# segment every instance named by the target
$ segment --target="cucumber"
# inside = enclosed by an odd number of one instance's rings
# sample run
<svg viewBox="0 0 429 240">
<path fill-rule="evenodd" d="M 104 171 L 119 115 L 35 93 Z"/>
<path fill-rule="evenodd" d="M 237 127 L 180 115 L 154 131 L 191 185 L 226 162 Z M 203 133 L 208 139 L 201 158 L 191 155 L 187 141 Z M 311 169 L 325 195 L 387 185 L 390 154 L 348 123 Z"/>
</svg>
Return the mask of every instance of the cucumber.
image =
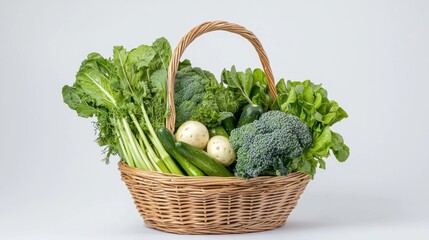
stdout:
<svg viewBox="0 0 429 240">
<path fill-rule="evenodd" d="M 217 127 L 210 128 L 209 131 L 209 136 L 210 138 L 214 136 L 220 135 L 221 136 L 225 136 L 223 137 L 229 138 L 229 136 L 225 130 L 222 126 L 215 126 Z"/>
<path fill-rule="evenodd" d="M 239 121 L 237 127 L 240 127 L 247 124 L 252 122 L 255 120 L 260 119 L 258 118 L 262 115 L 263 111 L 262 107 L 253 104 L 249 104 L 244 107 L 239 119 Z"/>
<path fill-rule="evenodd" d="M 228 177 L 233 176 L 231 172 L 229 172 L 226 168 L 211 157 L 204 151 L 188 144 L 183 142 L 178 141 L 175 145 L 178 152 L 190 162 L 194 165 L 200 169 L 209 176 L 219 176 Z"/>
<path fill-rule="evenodd" d="M 170 131 L 167 128 L 163 127 L 157 130 L 157 135 L 167 153 L 171 155 L 176 160 L 189 176 L 205 176 L 205 175 L 202 171 L 192 164 L 177 151 L 175 147 L 175 141 L 174 137 Z"/>
<path fill-rule="evenodd" d="M 236 126 L 236 120 L 234 116 L 232 115 L 222 120 L 222 125 L 224 129 L 225 129 L 227 134 L 231 134 L 230 133 Z"/>
</svg>

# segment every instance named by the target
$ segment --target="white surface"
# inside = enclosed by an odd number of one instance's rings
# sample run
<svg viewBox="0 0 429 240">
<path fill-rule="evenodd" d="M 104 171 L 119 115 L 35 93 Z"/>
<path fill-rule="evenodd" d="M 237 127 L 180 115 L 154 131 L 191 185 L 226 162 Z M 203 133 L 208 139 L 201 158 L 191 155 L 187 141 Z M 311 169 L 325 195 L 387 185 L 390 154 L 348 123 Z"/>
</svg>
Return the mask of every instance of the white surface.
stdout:
<svg viewBox="0 0 429 240">
<path fill-rule="evenodd" d="M 220 236 L 228 239 L 429 239 L 428 149 L 429 117 L 428 97 L 429 55 L 429 5 L 427 1 L 233 1 L 179 1 L 84 1 L 2 1 L 0 3 L 0 110 L 0 153 L 0 239 L 218 239 L 219 236 L 181 236 L 159 232 L 145 227 L 136 210 L 114 164 L 106 166 L 101 163 L 101 150 L 93 141 L 95 137 L 90 121 L 79 118 L 62 103 L 61 86 L 74 82 L 74 74 L 87 53 L 95 51 L 110 57 L 113 45 L 123 45 L 128 48 L 150 43 L 159 36 L 165 36 L 174 45 L 191 27 L 207 20 L 222 19 L 239 23 L 254 31 L 263 43 L 270 58 L 275 76 L 299 80 L 310 79 L 324 84 L 332 98 L 337 100 L 351 116 L 336 126 L 336 130 L 342 133 L 352 152 L 348 162 L 341 164 L 330 158 L 326 171 L 320 170 L 305 192 L 285 227 L 276 230 L 253 234 Z M 260 66 L 252 47 L 239 37 L 226 33 L 212 33 L 197 40 L 185 54 L 192 62 L 219 75 L 221 68 L 236 64 L 239 69 Z"/>
</svg>

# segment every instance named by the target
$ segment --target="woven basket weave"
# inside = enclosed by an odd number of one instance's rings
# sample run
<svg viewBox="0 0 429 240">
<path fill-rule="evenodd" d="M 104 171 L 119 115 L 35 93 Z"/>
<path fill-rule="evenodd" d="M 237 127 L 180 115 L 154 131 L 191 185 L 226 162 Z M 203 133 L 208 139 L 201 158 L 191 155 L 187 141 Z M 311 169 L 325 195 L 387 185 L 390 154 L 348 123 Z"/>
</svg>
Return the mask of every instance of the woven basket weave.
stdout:
<svg viewBox="0 0 429 240">
<path fill-rule="evenodd" d="M 192 177 L 139 170 L 128 166 L 120 161 L 119 166 L 122 179 L 128 188 L 134 200 L 136 206 L 146 225 L 152 228 L 168 232 L 184 234 L 212 234 L 257 232 L 276 228 L 285 224 L 287 218 L 296 205 L 299 198 L 310 180 L 307 174 L 301 173 L 292 173 L 287 176 L 264 176 L 248 179 L 232 177 Z M 188 45 L 196 38 L 205 33 L 218 30 L 228 31 L 242 36 L 251 42 L 258 54 L 265 72 L 270 93 L 273 98 L 277 96 L 274 79 L 267 56 L 260 42 L 252 32 L 239 25 L 221 21 L 204 23 L 192 29 L 188 34 L 183 37 L 174 51 L 169 66 L 167 87 L 168 95 L 168 101 L 171 113 L 166 122 L 166 127 L 173 131 L 175 120 L 174 93 L 174 82 L 180 58 Z"/>
</svg>

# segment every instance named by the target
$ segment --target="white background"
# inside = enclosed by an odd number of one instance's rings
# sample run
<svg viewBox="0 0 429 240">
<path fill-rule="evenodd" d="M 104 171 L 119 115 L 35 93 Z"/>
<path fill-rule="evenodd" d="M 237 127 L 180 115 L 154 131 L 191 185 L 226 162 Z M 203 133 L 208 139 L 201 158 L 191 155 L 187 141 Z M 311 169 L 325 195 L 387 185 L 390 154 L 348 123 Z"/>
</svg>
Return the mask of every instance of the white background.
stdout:
<svg viewBox="0 0 429 240">
<path fill-rule="evenodd" d="M 429 159 L 428 155 L 429 81 L 429 3 L 425 1 L 230 1 L 223 0 L 211 1 L 23 1 L 1 0 L 0 6 L 0 239 L 218 239 L 220 236 L 180 236 L 161 232 L 145 227 L 117 170 L 116 161 L 106 167 L 101 161 L 101 148 L 97 147 L 91 121 L 77 117 L 62 101 L 61 86 L 74 83 L 74 75 L 87 53 L 95 51 L 109 58 L 113 45 L 123 45 L 128 48 L 150 43 L 158 37 L 165 36 L 174 46 L 189 29 L 204 21 L 222 19 L 244 25 L 260 38 L 271 61 L 275 77 L 299 80 L 310 79 L 324 84 L 331 97 L 347 110 L 350 116 L 336 127 L 351 148 L 351 155 L 347 163 L 339 163 L 332 159 L 327 160 L 327 171 L 319 170 L 284 227 L 263 233 L 221 236 L 225 239 L 402 239 L 429 239 Z M 206 35 L 196 40 L 184 55 L 196 65 L 214 72 L 218 77 L 222 68 L 236 64 L 239 69 L 259 66 L 256 53 L 244 39 L 229 33 L 219 32 Z"/>
</svg>

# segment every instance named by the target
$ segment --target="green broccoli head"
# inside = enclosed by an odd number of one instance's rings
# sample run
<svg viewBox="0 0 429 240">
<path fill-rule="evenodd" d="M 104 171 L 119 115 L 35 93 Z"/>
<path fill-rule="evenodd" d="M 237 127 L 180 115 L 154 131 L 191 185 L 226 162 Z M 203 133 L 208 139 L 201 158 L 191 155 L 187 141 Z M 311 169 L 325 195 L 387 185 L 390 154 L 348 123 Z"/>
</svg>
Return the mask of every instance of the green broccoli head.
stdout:
<svg viewBox="0 0 429 240">
<path fill-rule="evenodd" d="M 312 137 L 309 129 L 298 117 L 278 111 L 270 111 L 262 114 L 260 118 L 251 123 L 235 129 L 231 131 L 230 142 L 237 155 L 237 161 L 235 169 L 236 176 L 248 178 L 257 176 L 263 174 L 285 175 L 289 173 L 286 165 L 288 161 L 293 158 L 298 157 L 302 154 L 304 149 L 310 146 L 312 142 Z"/>
<path fill-rule="evenodd" d="M 201 81 L 202 76 L 196 75 L 193 71 L 181 72 L 179 71 L 177 74 L 175 84 L 175 104 L 178 105 L 182 104 L 183 102 L 190 101 L 197 104 L 202 101 L 205 91 L 205 87 Z"/>
<path fill-rule="evenodd" d="M 213 74 L 207 71 L 202 70 L 199 68 L 193 68 L 190 66 L 180 69 L 177 73 L 175 83 L 175 94 L 176 118 L 176 126 L 179 126 L 189 120 L 194 120 L 202 122 L 205 125 L 209 127 L 219 125 L 221 118 L 219 112 L 219 108 L 216 101 L 216 89 L 219 87 Z"/>
</svg>

